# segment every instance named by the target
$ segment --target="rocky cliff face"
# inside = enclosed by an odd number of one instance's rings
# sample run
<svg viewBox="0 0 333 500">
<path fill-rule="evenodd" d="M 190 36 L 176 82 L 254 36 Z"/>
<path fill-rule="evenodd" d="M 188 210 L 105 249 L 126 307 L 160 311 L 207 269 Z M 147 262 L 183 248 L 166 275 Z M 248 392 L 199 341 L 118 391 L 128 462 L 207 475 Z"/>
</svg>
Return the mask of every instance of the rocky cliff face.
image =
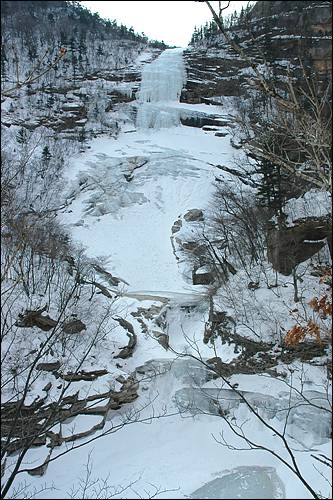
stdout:
<svg viewBox="0 0 333 500">
<path fill-rule="evenodd" d="M 297 265 L 307 260 L 314 255 L 325 246 L 326 240 L 332 256 L 331 240 L 332 236 L 332 223 L 330 215 L 320 217 L 309 217 L 294 221 L 294 225 L 290 227 L 272 227 L 268 232 L 267 242 L 268 248 L 268 259 L 272 264 L 274 269 L 285 275 L 290 275 Z"/>
<path fill-rule="evenodd" d="M 247 20 L 239 20 L 239 24 L 229 29 L 230 36 L 256 64 L 262 76 L 282 93 L 286 88 L 286 83 L 291 76 L 300 83 L 303 78 L 303 65 L 307 70 L 315 71 L 318 80 L 327 83 L 332 73 L 331 52 L 331 30 L 332 7 L 330 2 L 296 1 L 268 1 L 255 4 Z M 226 43 L 223 35 L 210 32 L 209 36 L 198 39 L 184 53 L 186 62 L 187 76 L 186 88 L 182 92 L 181 101 L 188 103 L 223 104 L 227 102 L 225 96 L 235 97 L 236 102 L 244 101 L 248 117 L 252 120 L 251 111 L 255 105 L 251 104 L 247 108 L 245 102 L 253 103 L 256 75 L 253 69 Z M 311 211 L 306 217 L 295 220 L 290 226 L 273 225 L 267 233 L 268 257 L 274 269 L 288 276 L 296 266 L 316 254 L 331 239 L 331 218 L 328 214 L 322 217 L 311 217 Z M 308 187 L 299 182 L 295 184 L 293 179 L 288 179 L 288 187 L 283 186 L 285 199 L 293 198 L 305 193 Z M 232 146 L 242 147 L 242 142 L 235 144 L 234 138 L 230 141 Z M 260 96 L 256 93 L 256 99 L 260 100 Z"/>
<path fill-rule="evenodd" d="M 261 64 L 266 60 L 270 66 L 268 77 L 274 77 L 278 84 L 286 79 L 288 67 L 297 75 L 300 71 L 299 58 L 307 66 L 312 66 L 324 78 L 328 78 L 332 71 L 331 54 L 331 28 L 332 8 L 330 2 L 296 2 L 292 1 L 280 2 L 257 2 L 253 9 L 249 23 L 232 29 L 232 36 L 257 63 Z M 249 84 L 249 80 L 254 78 L 253 70 L 226 44 L 222 35 L 218 34 L 206 40 L 202 40 L 194 44 L 185 52 L 186 65 L 188 80 L 182 95 L 182 102 L 193 103 L 217 103 L 220 96 L 237 96 L 246 94 Z M 268 71 L 263 65 L 262 71 Z"/>
<path fill-rule="evenodd" d="M 126 114 L 111 117 L 110 111 L 116 111 L 116 104 L 132 101 L 139 86 L 143 65 L 158 56 L 165 46 L 156 42 L 149 42 L 146 37 L 136 34 L 130 29 L 111 21 L 105 21 L 75 2 L 54 1 L 42 2 L 30 1 L 1 1 L 2 13 L 1 20 L 3 36 L 1 50 L 2 96 L 2 123 L 6 130 L 18 126 L 30 131 L 43 126 L 59 137 L 83 140 L 87 137 L 105 132 L 116 133 L 119 122 L 126 121 Z M 57 64 L 53 63 L 62 53 L 66 54 Z M 27 85 L 25 83 L 30 74 L 33 81 Z M 15 86 L 19 82 L 20 89 L 15 90 Z"/>
</svg>

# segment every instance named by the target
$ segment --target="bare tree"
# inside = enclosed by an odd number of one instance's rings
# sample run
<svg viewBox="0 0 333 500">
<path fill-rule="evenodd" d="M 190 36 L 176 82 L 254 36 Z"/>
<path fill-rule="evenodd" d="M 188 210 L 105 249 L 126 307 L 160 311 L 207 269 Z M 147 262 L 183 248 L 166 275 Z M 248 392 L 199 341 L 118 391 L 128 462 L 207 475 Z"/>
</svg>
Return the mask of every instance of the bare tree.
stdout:
<svg viewBox="0 0 333 500">
<path fill-rule="evenodd" d="M 19 57 L 16 50 L 14 48 L 16 75 L 16 82 L 14 86 L 7 88 L 2 89 L 1 93 L 4 97 L 8 97 L 12 96 L 15 91 L 30 85 L 34 83 L 40 79 L 49 72 L 57 66 L 61 59 L 63 59 L 67 51 L 67 48 L 61 48 L 58 55 L 57 55 L 52 63 L 45 63 L 45 61 L 49 51 L 47 49 L 44 54 L 38 61 L 36 65 L 31 69 L 27 76 L 20 76 L 19 61 Z"/>
<path fill-rule="evenodd" d="M 271 109 L 272 113 L 265 127 L 263 123 L 257 123 L 247 135 L 245 150 L 258 158 L 267 159 L 306 182 L 318 187 L 331 191 L 332 170 L 331 153 L 331 118 L 332 114 L 330 97 L 331 87 L 330 83 L 324 89 L 315 83 L 315 79 L 308 76 L 302 65 L 304 86 L 295 85 L 290 77 L 288 81 L 286 94 L 281 94 L 260 70 L 257 63 L 247 55 L 245 49 L 233 39 L 229 31 L 224 25 L 222 13 L 229 5 L 223 6 L 219 1 L 219 13 L 215 11 L 210 2 L 205 1 L 220 31 L 229 45 L 254 72 L 257 80 L 256 84 L 259 90 L 272 99 Z"/>
<path fill-rule="evenodd" d="M 200 347 L 197 341 L 183 333 L 191 348 L 193 354 L 179 352 L 170 347 L 172 351 L 177 357 L 194 359 L 206 368 L 208 373 L 214 374 L 216 389 L 198 388 L 199 394 L 208 403 L 198 406 L 195 399 L 180 407 L 180 411 L 201 414 L 214 415 L 218 418 L 222 418 L 225 424 L 225 430 L 230 430 L 237 439 L 239 444 L 232 444 L 222 430 L 219 437 L 213 437 L 219 444 L 237 452 L 249 450 L 261 450 L 273 456 L 292 472 L 295 476 L 309 492 L 314 499 L 324 498 L 304 472 L 295 453 L 295 444 L 298 445 L 297 441 L 288 435 L 289 425 L 296 412 L 305 413 L 314 409 L 318 414 L 318 418 L 326 419 L 326 432 L 329 432 L 332 413 L 332 405 L 328 380 L 323 392 L 306 391 L 304 387 L 304 375 L 303 366 L 299 374 L 295 374 L 291 368 L 289 374 L 284 377 L 278 377 L 279 381 L 286 386 L 285 397 L 279 404 L 279 408 L 273 409 L 268 398 L 265 403 L 264 395 L 261 403 L 258 402 L 258 395 L 251 396 L 247 391 L 242 391 L 234 381 L 228 375 L 228 365 L 224 364 L 218 356 L 215 347 L 215 341 L 211 340 L 215 351 L 215 357 L 208 360 L 202 356 Z M 313 466 L 324 479 L 330 484 L 332 461 L 330 457 L 320 454 L 315 454 Z M 263 436 L 260 442 L 255 440 L 250 433 L 254 418 L 263 426 Z M 236 413 L 240 404 L 248 409 L 248 415 L 241 417 Z M 326 467 L 326 471 L 316 469 L 315 462 L 320 462 Z M 267 445 L 265 431 L 273 439 L 271 444 Z M 260 374 L 264 377 L 270 377 L 270 375 Z M 274 415 L 278 415 L 278 419 L 274 419 Z M 298 375 L 298 384 L 295 383 Z"/>
<path fill-rule="evenodd" d="M 77 498 L 84 499 L 88 498 L 101 499 L 109 499 L 116 496 L 123 495 L 126 491 L 136 495 L 137 498 L 143 498 L 141 494 L 135 489 L 136 485 L 143 476 L 140 476 L 125 485 L 119 485 L 115 486 L 110 483 L 110 475 L 104 478 L 96 477 L 93 476 L 93 461 L 89 452 L 87 463 L 85 465 L 85 475 L 79 479 L 77 486 L 72 487 L 68 497 L 73 499 Z M 169 493 L 177 491 L 179 489 L 164 489 L 159 486 L 150 483 L 150 488 L 146 487 L 144 491 L 146 499 L 153 499 L 164 493 Z"/>
</svg>

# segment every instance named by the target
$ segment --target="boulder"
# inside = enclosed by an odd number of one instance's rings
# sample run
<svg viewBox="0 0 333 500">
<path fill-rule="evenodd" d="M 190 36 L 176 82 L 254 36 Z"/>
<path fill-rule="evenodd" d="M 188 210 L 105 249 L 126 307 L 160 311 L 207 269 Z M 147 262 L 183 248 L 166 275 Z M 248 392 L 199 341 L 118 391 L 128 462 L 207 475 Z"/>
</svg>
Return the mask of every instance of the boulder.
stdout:
<svg viewBox="0 0 333 500">
<path fill-rule="evenodd" d="M 33 327 L 35 326 L 39 328 L 44 331 L 49 331 L 57 325 L 57 321 L 54 320 L 47 315 L 43 317 L 42 313 L 46 310 L 46 307 L 38 310 L 26 310 L 25 313 L 21 313 L 18 315 L 18 319 L 15 324 L 15 326 L 22 327 Z"/>
<path fill-rule="evenodd" d="M 80 380 L 88 381 L 92 381 L 97 379 L 98 377 L 106 375 L 109 372 L 105 369 L 100 369 L 102 370 L 97 370 L 86 372 L 83 370 L 77 373 L 74 373 L 70 372 L 66 374 L 61 374 L 60 376 L 63 380 L 68 381 L 82 381 Z"/>
<path fill-rule="evenodd" d="M 81 320 L 77 319 L 73 319 L 73 320 L 67 322 L 63 324 L 62 328 L 64 332 L 65 333 L 70 334 L 74 334 L 79 333 L 84 330 L 86 330 L 86 326 Z"/>
<path fill-rule="evenodd" d="M 215 279 L 213 273 L 209 271 L 208 271 L 204 268 L 199 268 L 201 269 L 193 270 L 192 275 L 192 279 L 193 285 L 208 285 L 214 283 Z"/>
<path fill-rule="evenodd" d="M 156 337 L 158 342 L 167 350 L 168 350 L 169 346 L 169 337 L 167 334 L 157 331 L 153 331 L 154 336 Z"/>
<path fill-rule="evenodd" d="M 58 370 L 59 369 L 61 365 L 60 361 L 54 361 L 56 362 L 51 362 L 47 363 L 47 362 L 37 364 L 36 369 L 36 370 L 43 371 L 53 372 Z M 43 390 L 47 391 L 48 389 L 46 388 L 50 385 L 48 383 Z"/>
<path fill-rule="evenodd" d="M 182 225 L 182 221 L 180 220 L 176 220 L 173 225 L 171 229 L 172 234 L 176 233 L 177 232 L 181 229 Z"/>
<path fill-rule="evenodd" d="M 184 219 L 188 222 L 197 221 L 202 221 L 204 220 L 204 216 L 202 210 L 198 209 L 191 209 L 184 215 Z"/>
</svg>

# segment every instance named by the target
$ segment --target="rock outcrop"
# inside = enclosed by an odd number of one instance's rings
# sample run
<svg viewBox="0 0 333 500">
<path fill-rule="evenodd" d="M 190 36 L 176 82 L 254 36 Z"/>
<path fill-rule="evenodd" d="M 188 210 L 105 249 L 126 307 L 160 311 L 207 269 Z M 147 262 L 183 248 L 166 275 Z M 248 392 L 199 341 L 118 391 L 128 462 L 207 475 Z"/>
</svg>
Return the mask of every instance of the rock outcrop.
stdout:
<svg viewBox="0 0 333 500">
<path fill-rule="evenodd" d="M 62 327 L 64 333 L 70 334 L 74 334 L 79 333 L 86 329 L 86 325 L 79 319 L 72 319 L 72 320 L 65 322 Z"/>
<path fill-rule="evenodd" d="M 214 273 L 208 270 L 204 267 L 201 268 L 193 270 L 192 275 L 192 279 L 193 285 L 207 285 L 212 284 L 215 282 L 216 278 L 214 275 Z"/>
<path fill-rule="evenodd" d="M 250 23 L 251 36 L 248 27 L 243 26 L 232 28 L 231 37 L 245 48 L 248 55 L 255 61 L 260 64 L 264 57 L 273 67 L 277 86 L 286 79 L 288 64 L 297 74 L 301 75 L 300 58 L 303 64 L 313 66 L 322 76 L 330 76 L 332 71 L 331 52 L 331 37 L 332 5 L 328 2 L 305 1 L 301 2 L 289 1 L 269 1 L 265 2 L 257 2 L 253 8 Z M 242 96 L 252 85 L 251 80 L 255 80 L 255 74 L 245 61 L 225 43 L 222 34 L 217 34 L 201 42 L 197 42 L 184 52 L 187 74 L 187 82 L 181 96 L 181 102 L 194 103 L 219 104 L 220 96 Z"/>
<path fill-rule="evenodd" d="M 57 325 L 57 321 L 53 320 L 50 316 L 41 314 L 46 310 L 46 306 L 41 309 L 37 310 L 26 310 L 25 313 L 20 313 L 16 322 L 16 326 L 21 327 L 33 327 L 35 326 L 39 328 L 44 331 L 49 331 Z"/>
<path fill-rule="evenodd" d="M 275 270 L 285 275 L 290 275 L 295 267 L 317 253 L 325 244 L 327 239 L 331 251 L 332 223 L 330 216 L 322 217 L 311 217 L 295 220 L 293 226 L 289 227 L 279 227 L 274 226 L 269 228 L 267 240 L 268 250 L 268 258 Z"/>
<path fill-rule="evenodd" d="M 198 221 L 202 221 L 204 220 L 204 216 L 202 210 L 198 209 L 192 209 L 190 210 L 184 214 L 184 219 L 188 222 Z"/>
<path fill-rule="evenodd" d="M 72 442 L 78 439 L 89 436 L 104 427 L 108 413 L 113 410 L 118 409 L 124 404 L 134 401 L 138 396 L 139 382 L 131 375 L 127 377 L 117 377 L 121 387 L 119 391 L 111 390 L 105 393 L 91 394 L 80 401 L 79 392 L 65 397 L 59 402 L 46 403 L 46 397 L 35 402 L 30 405 L 24 405 L 21 401 L 4 403 L 1 408 L 2 414 L 2 436 L 5 440 L 9 434 L 11 441 L 6 446 L 6 450 L 9 455 L 14 453 L 23 448 L 29 441 L 29 446 L 37 447 L 45 445 L 51 449 L 65 442 Z M 74 433 L 67 436 L 48 430 L 52 424 L 63 422 L 78 415 L 97 415 L 102 417 L 100 422 L 87 430 L 79 433 Z M 43 475 L 46 469 L 48 461 L 46 460 L 43 465 L 31 470 L 31 475 Z M 104 405 L 96 406 L 97 401 L 104 401 Z M 42 425 L 46 418 L 48 425 Z M 70 379 L 74 381 L 83 379 Z M 105 372 L 104 369 L 97 372 Z M 33 442 L 31 436 L 35 436 Z M 15 427 L 12 422 L 16 422 Z"/>
<path fill-rule="evenodd" d="M 126 320 L 122 318 L 114 318 L 119 324 L 119 325 L 127 331 L 127 333 L 126 333 L 129 338 L 128 344 L 122 348 L 118 354 L 118 355 L 114 356 L 115 360 L 117 358 L 126 359 L 132 356 L 137 343 L 137 336 L 135 332 L 132 324 Z"/>
</svg>

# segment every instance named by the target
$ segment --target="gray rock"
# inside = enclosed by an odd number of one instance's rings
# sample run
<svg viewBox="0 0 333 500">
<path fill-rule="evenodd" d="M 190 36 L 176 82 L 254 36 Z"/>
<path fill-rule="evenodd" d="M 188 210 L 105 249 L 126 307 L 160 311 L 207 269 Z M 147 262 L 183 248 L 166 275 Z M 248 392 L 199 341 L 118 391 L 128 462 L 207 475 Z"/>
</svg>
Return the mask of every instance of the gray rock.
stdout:
<svg viewBox="0 0 333 500">
<path fill-rule="evenodd" d="M 272 264 L 273 268 L 282 274 L 286 275 L 290 275 L 295 267 L 300 263 L 305 261 L 317 253 L 325 244 L 325 240 L 330 243 L 332 233 L 332 229 L 330 217 L 326 216 L 322 217 L 311 217 L 295 220 L 293 227 L 282 227 L 278 228 L 274 226 L 268 229 L 267 242 L 267 253 L 268 259 Z"/>
<path fill-rule="evenodd" d="M 46 363 L 48 362 L 37 364 L 36 369 L 36 370 L 41 371 L 45 371 L 52 372 L 56 371 L 60 368 L 61 364 L 60 361 L 58 361 L 54 362 Z M 46 390 L 45 387 L 44 389 Z"/>
<path fill-rule="evenodd" d="M 209 272 L 202 272 L 198 273 L 194 270 L 192 273 L 192 279 L 193 285 L 206 285 L 214 283 L 215 278 L 214 277 L 213 273 Z"/>
<path fill-rule="evenodd" d="M 60 375 L 63 380 L 68 381 L 78 381 L 83 380 L 88 381 L 92 381 L 98 378 L 98 377 L 106 375 L 109 372 L 105 369 L 100 369 L 102 370 L 96 370 L 88 372 L 83 371 L 76 373 L 72 373 L 70 372 L 66 374 L 62 374 Z"/>
<path fill-rule="evenodd" d="M 154 330 L 154 335 L 157 339 L 158 343 L 159 342 L 167 351 L 169 347 L 169 336 L 166 334 L 161 332 L 155 331 Z"/>
<path fill-rule="evenodd" d="M 228 132 L 216 132 L 214 135 L 217 137 L 226 137 L 228 134 L 229 136 Z"/>
<path fill-rule="evenodd" d="M 203 221 L 204 219 L 203 213 L 202 210 L 198 209 L 191 209 L 184 215 L 184 219 L 188 222 L 197 221 Z"/>
<path fill-rule="evenodd" d="M 84 330 L 86 330 L 86 326 L 81 320 L 77 319 L 74 319 L 65 323 L 64 323 L 62 328 L 64 332 L 65 333 L 70 334 L 74 334 L 79 333 Z"/>
<path fill-rule="evenodd" d="M 173 234 L 177 232 L 181 229 L 182 225 L 182 221 L 180 220 L 176 220 L 178 221 L 175 221 L 171 229 L 172 233 Z"/>
<path fill-rule="evenodd" d="M 44 331 L 49 331 L 57 325 L 57 321 L 54 320 L 47 315 L 43 317 L 42 313 L 46 310 L 46 306 L 41 309 L 37 310 L 26 310 L 24 314 L 19 314 L 18 319 L 15 324 L 16 326 L 21 327 L 33 327 L 35 326 L 39 328 Z"/>
<path fill-rule="evenodd" d="M 46 392 L 47 392 L 51 389 L 52 385 L 52 384 L 50 381 L 42 390 Z"/>
</svg>

